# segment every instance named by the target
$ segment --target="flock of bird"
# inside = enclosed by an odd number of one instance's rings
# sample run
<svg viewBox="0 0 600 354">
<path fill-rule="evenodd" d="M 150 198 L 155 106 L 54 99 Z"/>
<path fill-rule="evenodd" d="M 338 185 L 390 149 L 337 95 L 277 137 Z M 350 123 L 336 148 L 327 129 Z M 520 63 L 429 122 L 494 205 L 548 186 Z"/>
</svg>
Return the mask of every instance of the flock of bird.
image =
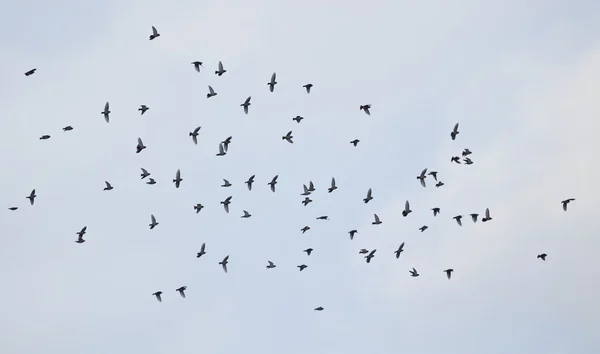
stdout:
<svg viewBox="0 0 600 354">
<path fill-rule="evenodd" d="M 438 179 L 438 172 L 424 168 L 417 177 L 422 187 L 427 187 L 426 179 L 429 175 L 434 179 L 436 188 L 442 187 L 444 183 Z M 474 163 L 469 156 L 473 153 L 468 149 L 464 149 L 460 156 L 452 156 L 450 161 L 461 165 L 461 157 L 464 164 L 469 165 Z M 310 181 L 308 185 L 303 185 L 303 191 L 301 195 L 305 197 L 301 204 L 305 206 L 312 202 L 310 196 L 315 190 L 314 182 Z M 225 156 L 232 141 L 231 136 L 219 143 L 217 156 Z M 364 256 L 366 263 L 370 263 L 375 256 L 377 249 L 360 249 L 358 253 Z M 152 185 L 157 183 L 146 169 L 142 168 L 141 179 L 148 179 L 147 184 Z M 276 73 L 273 73 L 267 85 L 270 92 L 274 92 L 277 81 Z M 110 122 L 110 104 L 106 102 L 102 114 L 107 124 Z M 198 144 L 198 135 L 202 127 L 198 126 L 189 134 L 194 144 Z M 78 237 L 76 243 L 85 243 L 86 225 L 77 233 Z M 173 182 L 177 189 L 182 184 L 181 171 L 177 170 Z M 228 270 L 229 254 L 218 263 L 226 274 Z M 455 141 L 459 133 L 459 123 L 456 123 L 450 133 L 451 140 Z M 226 213 L 230 211 L 229 207 L 233 197 L 229 196 L 221 202 Z M 241 105 L 245 114 L 248 114 L 251 103 L 251 95 Z M 407 199 L 401 216 L 406 217 L 412 212 L 409 201 Z M 276 185 L 278 181 L 278 175 L 275 175 L 268 184 L 272 192 L 276 192 Z M 136 153 L 141 153 L 146 147 L 141 138 L 137 140 Z M 481 222 L 487 222 L 492 220 L 489 208 L 485 209 Z M 150 231 L 160 224 L 154 215 L 150 215 Z M 371 115 L 371 104 L 364 104 L 358 108 L 366 114 Z M 394 252 L 396 258 L 399 258 L 404 249 L 405 243 L 403 241 Z M 227 72 L 219 61 L 215 75 L 221 76 Z M 333 177 L 327 191 L 331 193 L 338 189 L 335 179 Z M 199 258 L 206 254 L 206 244 L 203 243 L 195 257 Z M 250 192 L 256 179 L 254 174 L 245 183 Z M 367 203 L 374 199 L 371 187 L 362 202 Z M 33 189 L 27 198 L 33 207 L 37 191 Z M 293 143 L 293 133 L 290 131 L 281 138 L 289 143 Z M 187 285 L 174 289 L 185 299 Z M 565 212 L 569 203 L 576 200 L 573 198 L 569 198 L 560 202 Z M 153 25 L 152 33 L 148 39 L 153 40 L 161 36 Z M 383 222 L 378 215 L 374 213 L 372 225 L 379 225 Z M 191 63 L 196 71 L 200 72 L 203 62 L 195 61 Z M 209 84 L 207 98 L 215 97 L 217 93 Z M 463 215 L 452 216 L 458 226 L 462 226 Z M 447 279 L 451 279 L 454 269 L 449 268 L 442 271 L 446 274 Z M 162 291 L 157 291 L 151 294 L 162 303 Z M 143 115 L 151 108 L 142 104 L 138 110 Z M 479 213 L 468 214 L 474 224 L 478 221 Z M 309 83 L 303 86 L 306 93 L 310 95 L 313 84 Z M 438 206 L 431 209 L 434 218 L 442 212 Z M 347 232 L 351 241 L 359 230 L 354 229 Z M 195 204 L 194 209 L 197 214 L 205 207 L 201 204 Z M 414 267 L 409 272 L 411 277 L 421 276 Z M 114 187 L 106 180 L 104 191 L 110 191 Z M 266 270 L 275 268 L 277 266 L 269 259 Z M 38 70 L 34 68 L 24 73 L 26 77 L 32 75 Z M 242 210 L 243 214 L 240 218 L 248 218 L 252 216 L 248 211 Z M 548 254 L 542 253 L 536 256 L 544 262 Z M 302 251 L 309 257 L 313 251 L 311 247 Z M 225 178 L 222 187 L 229 187 L 233 185 Z M 301 272 L 308 267 L 305 263 L 297 266 Z M 65 132 L 74 130 L 72 126 L 67 126 L 61 129 Z M 360 140 L 356 139 L 349 142 L 356 148 Z M 299 124 L 304 117 L 298 116 L 292 119 Z M 300 230 L 303 234 L 311 229 L 308 225 Z M 42 135 L 39 140 L 48 140 L 51 135 Z M 419 228 L 422 233 L 429 228 L 426 224 Z M 317 217 L 318 220 L 329 220 L 327 215 Z M 321 305 L 313 309 L 319 311 L 325 310 Z M 18 206 L 10 206 L 9 210 L 16 211 Z"/>
</svg>

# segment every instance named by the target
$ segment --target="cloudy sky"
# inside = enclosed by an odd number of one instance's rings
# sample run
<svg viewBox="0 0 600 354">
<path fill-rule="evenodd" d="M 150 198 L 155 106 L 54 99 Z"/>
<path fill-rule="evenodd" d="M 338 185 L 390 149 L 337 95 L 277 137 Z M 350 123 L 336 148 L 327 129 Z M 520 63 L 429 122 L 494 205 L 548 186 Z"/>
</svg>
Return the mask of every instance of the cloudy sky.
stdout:
<svg viewBox="0 0 600 354">
<path fill-rule="evenodd" d="M 597 1 L 517 0 L 459 1 L 236 0 L 222 1 L 23 1 L 3 2 L 1 32 L 0 207 L 0 347 L 7 353 L 290 353 L 398 353 L 433 354 L 510 353 L 583 354 L 600 352 L 600 299 L 599 182 L 600 46 Z M 483 212 L 489 206 L 493 221 L 457 226 L 452 216 Z M 421 188 L 416 177 L 424 167 L 437 171 L 445 186 Z M 311 179 L 315 184 L 314 202 L 304 208 L 300 192 Z M 449 163 L 465 148 L 472 150 L 473 166 Z M 228 155 L 216 158 L 219 141 L 233 135 Z M 140 167 L 146 168 L 159 183 L 151 187 L 140 179 Z M 374 260 L 367 265 L 358 249 L 378 249 Z M 111 121 L 107 125 L 100 113 L 106 101 L 111 101 Z M 82 226 L 88 226 L 85 244 L 74 243 Z M 266 84 L 274 71 L 279 82 L 272 94 Z M 255 173 L 256 185 L 250 193 L 242 182 Z M 232 195 L 231 213 L 225 213 L 219 202 Z M 39 195 L 33 208 L 25 198 L 34 187 Z M 400 213 L 407 198 L 414 212 L 404 219 Z M 171 181 L 179 168 L 184 182 L 178 190 Z M 220 78 L 213 74 L 220 59 L 228 72 Z M 275 194 L 266 185 L 274 175 L 280 175 Z M 248 95 L 253 97 L 248 116 L 240 105 Z M 456 121 L 461 125 L 456 142 L 448 136 Z M 564 213 L 559 201 L 572 197 L 577 199 Z M 197 146 L 187 134 L 202 125 Z M 135 154 L 136 138 L 141 137 L 148 149 Z M 340 189 L 330 194 L 325 189 L 334 176 Z M 230 254 L 228 275 L 217 263 Z M 404 241 L 406 250 L 398 260 L 392 252 Z M 360 104 L 372 104 L 371 117 L 359 110 Z M 372 187 L 374 200 L 365 205 L 361 200 Z M 204 241 L 208 253 L 198 260 L 195 256 Z M 178 296 L 176 287 L 187 285 L 187 299 Z M 190 63 L 196 59 L 205 63 L 199 74 Z M 373 213 L 380 215 L 383 225 L 371 226 Z M 293 129 L 294 145 L 280 137 Z M 207 85 L 212 85 L 218 95 L 207 100 Z M 149 42 L 152 24 L 162 35 Z M 161 304 L 150 294 L 160 289 L 164 292 Z M 143 103 L 151 108 L 143 117 L 136 109 Z M 150 213 L 161 224 L 149 231 Z M 448 267 L 456 270 L 449 281 L 442 271 Z M 315 84 L 309 96 L 301 86 L 309 82 Z M 197 202 L 206 206 L 198 215 L 192 208 Z M 104 181 L 112 182 L 115 190 L 104 192 Z M 297 114 L 306 118 L 299 125 L 291 120 Z M 266 271 L 267 260 L 272 260 L 278 268 Z M 433 219 L 432 207 L 441 207 L 441 214 Z M 313 228 L 302 236 L 300 229 L 307 224 Z M 352 242 L 347 231 L 360 230 Z M 296 266 L 304 263 L 309 267 L 300 274 Z M 234 186 L 220 188 L 224 177 Z M 413 266 L 422 276 L 408 276 Z M 315 248 L 310 258 L 301 250 Z M 547 252 L 546 263 L 535 257 Z M 241 220 L 242 210 L 254 216 Z M 22 73 L 36 67 L 33 77 Z M 348 141 L 361 139 L 356 149 Z M 328 214 L 329 222 L 315 219 Z"/>
</svg>

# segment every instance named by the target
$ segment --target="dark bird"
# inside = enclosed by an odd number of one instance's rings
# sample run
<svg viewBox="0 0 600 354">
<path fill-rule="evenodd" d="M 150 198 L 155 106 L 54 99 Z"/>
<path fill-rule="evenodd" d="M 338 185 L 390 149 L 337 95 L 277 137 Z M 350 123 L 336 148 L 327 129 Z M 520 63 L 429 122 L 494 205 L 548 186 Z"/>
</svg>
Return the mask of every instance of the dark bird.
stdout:
<svg viewBox="0 0 600 354">
<path fill-rule="evenodd" d="M 567 211 L 567 206 L 570 202 L 575 201 L 575 198 L 570 198 L 565 200 L 564 200 L 560 203 L 562 203 L 562 207 L 564 211 Z"/>
<path fill-rule="evenodd" d="M 179 188 L 180 184 L 182 181 L 180 170 L 178 169 L 176 173 L 176 176 L 174 180 L 173 178 L 173 183 L 175 183 L 175 187 L 178 188 Z"/>
<path fill-rule="evenodd" d="M 425 179 L 427 175 L 426 176 L 427 171 L 427 168 L 425 168 L 417 178 L 418 179 L 419 179 L 422 186 L 425 187 L 426 187 Z"/>
<path fill-rule="evenodd" d="M 402 212 L 403 217 L 405 217 L 413 211 L 411 210 L 410 209 L 410 205 L 408 199 L 405 203 L 405 207 L 403 211 Z"/>
<path fill-rule="evenodd" d="M 224 205 L 224 209 L 228 214 L 229 212 L 229 206 L 231 202 L 232 196 L 230 196 L 225 199 L 226 200 L 219 202 Z"/>
<path fill-rule="evenodd" d="M 545 253 L 541 253 L 543 254 L 537 255 L 537 258 L 542 259 L 542 261 L 545 261 L 547 256 L 547 254 Z"/>
<path fill-rule="evenodd" d="M 456 137 L 459 133 L 458 129 L 459 125 L 459 123 L 456 123 L 453 129 L 453 130 L 450 135 L 453 141 Z"/>
<path fill-rule="evenodd" d="M 268 261 L 268 265 L 266 267 L 267 269 L 271 269 L 276 267 L 276 266 L 272 261 Z"/>
<path fill-rule="evenodd" d="M 195 61 L 190 64 L 194 65 L 194 67 L 197 72 L 200 72 L 200 67 L 204 66 L 203 65 L 203 63 L 199 61 Z"/>
<path fill-rule="evenodd" d="M 486 208 L 485 213 L 485 217 L 480 221 L 485 222 L 492 220 L 491 216 L 490 215 L 489 208 Z"/>
<path fill-rule="evenodd" d="M 250 96 L 239 106 L 242 106 L 245 114 L 248 114 L 248 110 L 250 105 L 251 105 L 250 100 L 251 100 L 251 96 Z"/>
<path fill-rule="evenodd" d="M 376 213 L 375 215 L 374 213 L 374 222 L 373 220 L 372 225 L 378 225 L 382 223 L 382 222 Z"/>
<path fill-rule="evenodd" d="M 310 228 L 309 226 L 306 226 L 301 229 L 301 230 L 303 234 L 307 231 L 311 229 Z"/>
<path fill-rule="evenodd" d="M 240 217 L 243 218 L 248 218 L 252 216 L 248 211 L 244 210 L 243 211 L 244 215 Z"/>
<path fill-rule="evenodd" d="M 275 186 L 277 183 L 278 175 L 277 175 L 271 180 L 272 181 L 267 184 L 270 185 L 271 191 L 274 192 L 275 192 Z"/>
<path fill-rule="evenodd" d="M 37 69 L 35 68 L 30 70 L 26 72 L 25 71 L 25 76 L 29 76 L 33 74 L 34 74 Z"/>
<path fill-rule="evenodd" d="M 438 215 L 440 212 L 440 208 L 436 207 L 431 209 L 433 211 L 433 215 L 434 217 Z"/>
<path fill-rule="evenodd" d="M 308 190 L 309 192 L 313 192 L 315 191 L 315 187 L 312 181 L 309 181 L 309 185 Z"/>
<path fill-rule="evenodd" d="M 472 214 L 470 214 L 470 215 L 474 224 L 475 223 L 477 222 L 478 215 L 480 214 L 474 213 Z"/>
<path fill-rule="evenodd" d="M 227 265 L 228 263 L 229 255 L 228 255 L 218 264 L 222 265 L 222 267 L 225 273 L 229 272 L 228 271 Z"/>
<path fill-rule="evenodd" d="M 244 183 L 246 183 L 249 191 L 251 191 L 252 187 L 253 182 L 254 184 L 255 175 L 253 175 Z"/>
<path fill-rule="evenodd" d="M 302 86 L 306 89 L 306 93 L 309 94 L 310 94 L 311 89 L 313 86 L 314 85 L 310 83 Z"/>
<path fill-rule="evenodd" d="M 200 212 L 204 207 L 202 204 L 199 203 L 194 206 L 194 210 L 196 211 L 196 214 Z"/>
<path fill-rule="evenodd" d="M 332 176 L 331 185 L 328 189 L 329 194 L 330 193 L 337 189 L 338 187 L 336 185 L 335 178 L 333 177 Z"/>
<path fill-rule="evenodd" d="M 451 158 L 451 162 L 454 162 L 458 164 L 461 164 L 460 159 L 458 156 L 455 156 Z"/>
<path fill-rule="evenodd" d="M 34 201 L 37 196 L 36 193 L 35 189 L 33 189 L 28 197 L 25 198 L 28 198 L 30 200 L 30 204 L 33 206 L 34 205 Z"/>
<path fill-rule="evenodd" d="M 365 204 L 369 202 L 369 201 L 373 199 L 372 194 L 372 190 L 370 187 L 369 190 L 368 190 L 366 198 L 363 199 L 363 200 Z"/>
<path fill-rule="evenodd" d="M 359 139 L 355 139 L 349 142 L 353 145 L 354 145 L 355 148 L 357 145 L 360 141 Z"/>
<path fill-rule="evenodd" d="M 71 126 L 67 126 L 61 129 L 65 132 L 74 130 L 73 129 L 73 127 Z"/>
<path fill-rule="evenodd" d="M 306 267 L 307 269 L 307 265 L 303 264 L 296 267 L 300 268 L 299 269 L 299 271 L 303 271 Z"/>
<path fill-rule="evenodd" d="M 220 143 L 222 144 L 223 144 L 223 145 L 225 152 L 228 152 L 228 147 L 231 142 L 232 138 L 232 136 L 230 136 L 228 137 Z"/>
<path fill-rule="evenodd" d="M 370 252 L 368 250 L 363 248 L 364 249 L 360 249 L 359 252 L 359 254 L 366 254 Z"/>
<path fill-rule="evenodd" d="M 455 270 L 451 269 L 447 269 L 443 271 L 446 273 L 448 279 L 451 279 L 451 273 Z"/>
<path fill-rule="evenodd" d="M 467 158 L 464 159 L 463 161 L 464 161 L 466 165 L 470 165 L 474 163 L 472 161 L 471 159 L 467 157 Z"/>
<path fill-rule="evenodd" d="M 44 135 L 39 138 L 41 140 L 46 140 L 50 138 L 50 135 Z"/>
<path fill-rule="evenodd" d="M 419 275 L 416 269 L 413 266 L 412 270 L 409 271 L 409 273 L 410 273 L 412 277 L 418 277 Z"/>
<path fill-rule="evenodd" d="M 159 223 L 156 220 L 155 216 L 152 213 L 151 215 L 151 224 L 149 224 L 149 226 L 151 230 L 156 227 Z"/>
<path fill-rule="evenodd" d="M 208 85 L 209 93 L 207 94 L 207 98 L 209 98 L 217 95 L 217 94 L 212 87 L 213 86 Z"/>
<path fill-rule="evenodd" d="M 14 211 L 18 209 L 18 207 L 9 207 L 8 209 L 12 211 Z"/>
<path fill-rule="evenodd" d="M 358 233 L 358 231 L 354 229 L 352 230 L 351 230 L 348 232 L 350 236 L 350 240 L 353 240 L 354 236 Z"/>
<path fill-rule="evenodd" d="M 290 131 L 284 136 L 282 136 L 282 140 L 286 140 L 290 143 L 293 143 L 293 140 L 292 131 Z"/>
<path fill-rule="evenodd" d="M 229 187 L 233 185 L 226 179 L 223 179 L 224 183 L 224 184 L 220 186 L 222 187 Z"/>
<path fill-rule="evenodd" d="M 316 311 L 323 311 L 324 309 L 324 308 L 320 306 L 314 309 Z"/>
<path fill-rule="evenodd" d="M 273 92 L 274 90 L 275 85 L 277 84 L 276 77 L 276 73 L 273 73 L 271 77 L 270 82 L 266 84 L 270 87 L 269 88 L 270 92 Z"/>
<path fill-rule="evenodd" d="M 436 187 L 437 188 L 438 188 L 444 185 L 445 184 L 441 181 L 439 182 L 435 185 Z"/>
<path fill-rule="evenodd" d="M 397 260 L 400 256 L 400 254 L 405 250 L 403 250 L 405 243 L 406 242 L 402 242 L 399 247 L 396 251 L 393 252 L 395 253 Z"/>
<path fill-rule="evenodd" d="M 141 105 L 139 109 L 138 107 L 138 111 L 141 111 L 141 115 L 143 115 L 148 109 L 149 111 L 149 107 L 145 106 L 147 105 Z"/>
<path fill-rule="evenodd" d="M 219 146 L 219 152 L 215 155 L 218 156 L 222 156 L 226 155 L 226 152 L 224 151 L 224 147 L 222 143 L 220 143 Z"/>
<path fill-rule="evenodd" d="M 215 72 L 216 75 L 221 76 L 226 72 L 228 71 L 223 69 L 223 65 L 221 61 L 219 61 L 218 66 L 218 70 L 216 71 Z"/>
<path fill-rule="evenodd" d="M 431 171 L 427 174 L 430 175 L 434 178 L 434 179 L 437 183 L 437 172 L 435 171 Z"/>
<path fill-rule="evenodd" d="M 462 215 L 459 215 L 452 218 L 455 219 L 458 225 L 461 226 L 462 226 L 462 221 L 461 223 Z"/>
<path fill-rule="evenodd" d="M 371 104 L 367 104 L 365 105 L 360 105 L 360 110 L 362 110 L 368 115 L 370 115 Z"/>
<path fill-rule="evenodd" d="M 462 153 L 462 156 L 465 157 L 471 154 L 472 152 L 467 148 L 468 149 L 464 149 Z"/>
<path fill-rule="evenodd" d="M 307 253 L 308 256 L 310 256 L 313 250 L 312 248 L 308 248 L 302 251 L 306 253 Z"/>
<path fill-rule="evenodd" d="M 156 299 L 160 302 L 162 302 L 161 295 L 162 295 L 162 291 L 159 291 L 152 294 L 152 295 L 156 297 Z"/>
<path fill-rule="evenodd" d="M 186 297 L 185 292 L 185 291 L 187 288 L 187 286 L 183 286 L 181 287 L 176 289 L 176 291 L 178 291 L 181 297 L 184 298 Z"/>
<path fill-rule="evenodd" d="M 304 119 L 304 117 L 297 115 L 299 116 L 297 116 L 291 119 L 297 122 L 298 123 L 302 122 L 300 121 Z"/>
<path fill-rule="evenodd" d="M 303 185 L 303 193 L 300 194 L 303 196 L 307 196 L 311 194 L 311 190 L 310 192 L 309 189 L 306 185 Z"/>
<path fill-rule="evenodd" d="M 142 172 L 141 177 L 141 179 L 143 179 L 151 175 L 146 169 L 142 168 L 141 167 Z"/>
<path fill-rule="evenodd" d="M 146 147 L 143 143 L 141 138 L 138 137 L 138 143 L 136 147 L 136 153 L 140 153 L 142 150 L 146 149 Z"/>
<path fill-rule="evenodd" d="M 366 263 L 370 263 L 371 259 L 374 257 L 376 250 L 377 249 L 373 249 L 369 254 L 364 257 L 366 259 Z"/>
<path fill-rule="evenodd" d="M 320 216 L 315 219 L 319 220 L 329 220 L 328 217 L 329 216 Z"/>
<path fill-rule="evenodd" d="M 205 248 L 206 248 L 205 244 L 204 242 L 201 246 L 200 252 L 197 253 L 197 258 L 199 258 L 205 254 L 206 254 Z"/>
<path fill-rule="evenodd" d="M 194 143 L 195 144 L 197 144 L 198 143 L 197 138 L 199 134 L 199 132 L 201 128 L 201 126 L 199 126 L 196 128 L 191 132 L 189 132 L 189 136 L 191 136 Z"/>
<path fill-rule="evenodd" d="M 81 235 L 80 235 L 76 241 L 74 242 L 79 243 L 80 243 L 80 244 L 85 242 L 85 241 Z"/>
<path fill-rule="evenodd" d="M 302 203 L 305 207 L 306 205 L 313 201 L 308 197 L 305 197 L 305 198 L 302 202 Z"/>
<path fill-rule="evenodd" d="M 150 185 L 153 185 L 157 183 L 153 178 L 149 178 L 149 181 L 145 183 L 147 184 Z"/>
<path fill-rule="evenodd" d="M 422 232 L 424 232 L 427 228 L 428 230 L 428 226 L 426 225 L 424 225 L 418 229 Z"/>
<path fill-rule="evenodd" d="M 109 191 L 113 189 L 112 185 L 107 181 L 105 181 L 106 187 L 102 190 L 107 191 Z"/>
<path fill-rule="evenodd" d="M 149 37 L 150 40 L 152 40 L 160 36 L 160 35 L 157 30 L 153 25 L 152 28 L 152 33 Z"/>
<path fill-rule="evenodd" d="M 84 226 L 80 231 L 76 233 L 78 236 L 78 240 L 83 240 L 79 243 L 84 242 L 83 237 L 86 234 L 87 226 Z"/>
<path fill-rule="evenodd" d="M 107 123 L 109 123 L 109 114 L 112 112 L 109 109 L 109 103 L 108 101 L 105 103 L 104 110 L 100 113 L 103 114 L 104 118 Z"/>
</svg>

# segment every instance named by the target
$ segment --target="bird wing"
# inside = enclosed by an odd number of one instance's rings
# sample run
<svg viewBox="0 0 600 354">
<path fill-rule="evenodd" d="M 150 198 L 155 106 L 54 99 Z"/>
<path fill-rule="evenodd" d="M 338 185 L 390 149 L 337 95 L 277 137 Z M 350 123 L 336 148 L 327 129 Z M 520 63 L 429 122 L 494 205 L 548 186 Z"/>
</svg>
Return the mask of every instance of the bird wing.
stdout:
<svg viewBox="0 0 600 354">
<path fill-rule="evenodd" d="M 459 225 L 462 226 L 462 222 L 460 218 L 457 218 L 456 220 Z"/>
<path fill-rule="evenodd" d="M 229 204 L 224 204 L 224 208 L 227 213 L 229 213 Z"/>
<path fill-rule="evenodd" d="M 308 189 L 306 185 L 303 184 L 304 193 L 306 193 L 304 194 L 308 193 Z"/>
<path fill-rule="evenodd" d="M 36 197 L 35 196 L 35 190 L 34 188 L 31 192 L 29 197 L 32 198 Z"/>
<path fill-rule="evenodd" d="M 485 212 L 486 218 L 488 218 L 489 220 L 490 216 L 489 208 L 486 208 Z"/>
<path fill-rule="evenodd" d="M 109 104 L 108 100 L 105 104 L 104 111 L 106 114 L 109 110 Z"/>
<path fill-rule="evenodd" d="M 420 182 L 423 187 L 426 187 L 426 184 L 425 179 L 420 179 Z"/>
<path fill-rule="evenodd" d="M 273 84 L 275 83 L 276 79 L 276 73 L 274 72 L 271 77 L 270 83 Z"/>
<path fill-rule="evenodd" d="M 222 263 L 222 267 L 225 273 L 227 273 L 227 264 L 228 263 L 224 262 Z"/>
<path fill-rule="evenodd" d="M 245 100 L 244 105 L 246 105 L 250 104 L 251 96 L 250 96 Z"/>
<path fill-rule="evenodd" d="M 196 144 L 197 146 L 198 140 L 197 142 L 197 137 L 196 135 L 192 135 L 192 137 L 194 144 Z"/>
<path fill-rule="evenodd" d="M 459 123 L 456 123 L 453 129 L 453 132 L 456 133 L 458 131 Z"/>
<path fill-rule="evenodd" d="M 193 133 L 194 135 L 198 133 L 201 128 L 201 126 L 198 126 L 198 127 L 194 129 Z"/>
<path fill-rule="evenodd" d="M 151 221 L 154 225 L 156 223 L 156 219 L 154 215 L 152 213 L 151 216 Z"/>
<path fill-rule="evenodd" d="M 312 181 L 309 181 L 309 189 L 314 189 L 314 185 Z"/>
<path fill-rule="evenodd" d="M 162 302 L 161 295 L 162 294 L 156 293 L 155 295 L 158 301 L 161 302 Z"/>
<path fill-rule="evenodd" d="M 403 250 L 403 248 L 405 244 L 405 242 L 402 242 L 400 246 L 399 245 L 399 250 Z"/>
<path fill-rule="evenodd" d="M 423 178 L 425 177 L 427 172 L 427 168 L 426 168 L 421 172 L 420 177 Z"/>
<path fill-rule="evenodd" d="M 223 66 L 221 61 L 219 61 L 218 66 L 219 71 L 223 71 Z"/>
<path fill-rule="evenodd" d="M 273 266 L 274 265 L 272 261 L 268 261 L 269 265 L 269 266 Z"/>
<path fill-rule="evenodd" d="M 372 190 L 370 187 L 367 193 L 367 199 L 371 199 L 372 197 Z"/>
<path fill-rule="evenodd" d="M 205 252 L 205 244 L 204 242 L 201 246 L 201 251 L 200 249 L 201 253 L 203 253 Z"/>
<path fill-rule="evenodd" d="M 215 93 L 213 88 L 209 85 L 208 87 L 209 91 L 209 92 L 211 95 Z"/>
<path fill-rule="evenodd" d="M 179 180 L 180 178 L 180 170 L 178 169 L 176 173 L 176 179 Z"/>
<path fill-rule="evenodd" d="M 364 110 L 367 115 L 371 115 L 370 114 L 369 106 L 365 106 L 364 109 Z"/>
<path fill-rule="evenodd" d="M 111 187 L 111 184 L 107 181 L 105 181 L 106 187 L 109 188 Z"/>
<path fill-rule="evenodd" d="M 408 199 L 405 203 L 405 211 L 411 210 L 410 209 L 410 207 Z"/>
<path fill-rule="evenodd" d="M 232 197 L 233 196 L 230 196 L 226 198 L 225 203 L 229 203 L 231 201 Z"/>
<path fill-rule="evenodd" d="M 142 139 L 138 137 L 138 146 L 143 146 L 143 144 Z"/>
<path fill-rule="evenodd" d="M 380 222 L 380 220 L 377 214 L 374 214 L 375 223 L 376 222 Z"/>
<path fill-rule="evenodd" d="M 142 168 L 141 169 L 143 174 L 149 175 L 148 171 L 146 169 Z"/>
<path fill-rule="evenodd" d="M 277 181 L 278 177 L 278 176 L 277 174 L 274 178 L 273 176 L 272 183 L 275 183 Z"/>
<path fill-rule="evenodd" d="M 153 35 L 157 35 L 158 33 L 157 29 L 153 26 L 152 25 L 152 29 Z"/>
<path fill-rule="evenodd" d="M 289 131 L 286 135 L 286 139 L 288 139 L 292 138 L 292 131 Z"/>
<path fill-rule="evenodd" d="M 331 184 L 331 186 L 332 188 L 336 186 L 335 178 L 332 177 Z"/>
<path fill-rule="evenodd" d="M 223 144 L 221 142 L 219 145 L 219 154 L 224 154 Z"/>
</svg>

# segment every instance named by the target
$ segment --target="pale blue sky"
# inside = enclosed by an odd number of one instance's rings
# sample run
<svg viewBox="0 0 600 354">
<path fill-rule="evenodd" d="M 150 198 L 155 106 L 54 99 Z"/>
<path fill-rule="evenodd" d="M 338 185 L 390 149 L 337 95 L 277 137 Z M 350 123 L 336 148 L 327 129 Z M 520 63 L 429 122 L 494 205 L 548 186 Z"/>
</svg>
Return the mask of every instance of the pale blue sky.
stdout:
<svg viewBox="0 0 600 354">
<path fill-rule="evenodd" d="M 80 2 L 4 1 L 0 25 L 2 118 L 0 122 L 0 227 L 0 350 L 7 353 L 284 353 L 291 354 L 372 353 L 455 354 L 499 353 L 591 354 L 600 352 L 600 310 L 598 188 L 600 45 L 599 3 L 594 1 L 354 1 L 330 0 L 128 1 Z M 451 216 L 483 211 L 490 207 L 494 221 L 458 227 Z M 415 178 L 424 167 L 438 171 L 446 186 L 422 188 Z M 450 164 L 450 158 L 467 148 L 473 151 L 471 166 Z M 314 202 L 303 208 L 302 183 L 315 182 Z M 234 136 L 227 157 L 216 157 L 219 140 Z M 159 184 L 148 186 L 139 178 L 140 166 L 148 169 Z M 362 247 L 379 250 L 370 265 L 357 252 Z M 75 244 L 76 232 L 87 224 L 86 244 Z M 100 114 L 107 99 L 112 104 L 110 125 Z M 405 219 L 399 213 L 408 198 L 414 212 Z M 229 274 L 224 274 L 217 262 L 230 254 Z M 184 182 L 178 190 L 170 182 L 179 168 Z M 279 83 L 272 94 L 266 85 L 275 70 Z M 561 211 L 560 200 L 577 197 L 567 213 Z M 253 103 L 247 116 L 239 106 L 249 94 Z M 334 175 L 340 189 L 329 195 L 325 189 Z M 276 173 L 280 180 L 274 195 L 266 185 Z M 250 193 L 242 182 L 255 173 L 256 185 Z M 33 208 L 25 198 L 34 187 L 39 195 Z M 218 202 L 233 194 L 230 215 Z M 187 133 L 202 125 L 197 147 Z M 292 146 L 280 138 L 292 128 L 296 140 Z M 135 155 L 136 137 L 142 138 L 148 149 Z M 220 78 L 213 74 L 220 59 L 228 72 Z M 392 253 L 403 240 L 407 246 L 399 260 Z M 455 142 L 448 135 L 457 121 L 461 132 Z M 361 200 L 370 187 L 375 199 L 366 206 Z M 174 290 L 181 285 L 189 286 L 185 301 Z M 219 95 L 206 100 L 207 85 L 212 85 Z M 207 255 L 194 258 L 202 243 L 207 242 Z M 383 225 L 371 226 L 373 212 L 382 217 Z M 204 69 L 197 74 L 190 62 L 204 61 Z M 152 24 L 162 35 L 149 42 Z M 136 109 L 143 103 L 151 108 L 143 117 Z M 414 266 L 422 275 L 414 280 L 407 272 Z M 192 207 L 198 201 L 206 206 L 197 216 Z M 372 103 L 371 117 L 357 108 Z M 434 219 L 429 208 L 442 207 L 442 214 Z M 309 96 L 301 88 L 308 82 L 315 84 Z M 113 184 L 115 190 L 103 193 L 105 179 Z M 161 224 L 149 231 L 150 214 Z M 360 233 L 350 242 L 347 231 L 356 228 Z M 150 294 L 163 290 L 162 304 Z M 441 270 L 454 268 L 450 282 Z M 535 258 L 542 252 L 549 254 L 546 263 Z M 298 114 L 306 118 L 299 125 L 291 120 Z M 316 249 L 309 258 L 301 251 L 308 247 Z M 303 236 L 299 230 L 307 224 L 313 228 Z M 32 77 L 22 75 L 31 68 L 39 69 Z M 300 274 L 295 266 L 304 263 L 309 267 Z M 348 143 L 355 138 L 362 140 L 356 149 Z M 66 124 L 75 127 L 70 133 L 60 131 Z M 314 220 L 319 215 L 330 215 L 330 221 Z M 266 272 L 267 259 L 278 265 Z M 220 188 L 224 177 L 234 186 Z M 244 208 L 254 216 L 240 219 Z"/>
</svg>

